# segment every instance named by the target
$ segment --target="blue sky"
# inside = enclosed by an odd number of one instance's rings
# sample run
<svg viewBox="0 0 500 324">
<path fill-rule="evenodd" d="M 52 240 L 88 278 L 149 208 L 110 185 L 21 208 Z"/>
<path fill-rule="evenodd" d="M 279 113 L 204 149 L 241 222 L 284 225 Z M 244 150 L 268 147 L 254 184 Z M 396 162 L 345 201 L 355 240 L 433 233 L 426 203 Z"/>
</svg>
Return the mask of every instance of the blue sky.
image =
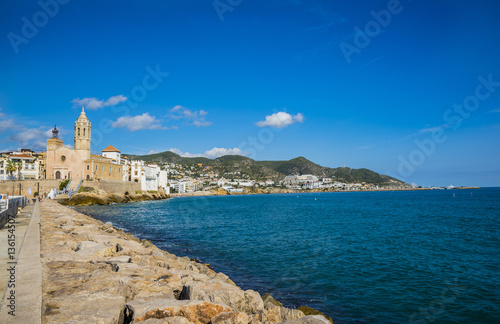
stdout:
<svg viewBox="0 0 500 324">
<path fill-rule="evenodd" d="M 111 144 L 125 153 L 140 154 L 170 150 L 186 155 L 202 155 L 213 157 L 226 153 L 247 155 L 257 160 L 282 160 L 302 156 L 324 166 L 364 167 L 421 185 L 465 185 L 500 186 L 500 2 L 492 1 L 278 1 L 223 0 L 217 1 L 93 1 L 63 0 L 21 1 L 7 0 L 0 3 L 0 151 L 24 148 L 42 149 L 49 129 L 56 123 L 66 144 L 73 143 L 73 124 L 84 105 L 93 127 L 93 150 L 97 152 Z"/>
</svg>

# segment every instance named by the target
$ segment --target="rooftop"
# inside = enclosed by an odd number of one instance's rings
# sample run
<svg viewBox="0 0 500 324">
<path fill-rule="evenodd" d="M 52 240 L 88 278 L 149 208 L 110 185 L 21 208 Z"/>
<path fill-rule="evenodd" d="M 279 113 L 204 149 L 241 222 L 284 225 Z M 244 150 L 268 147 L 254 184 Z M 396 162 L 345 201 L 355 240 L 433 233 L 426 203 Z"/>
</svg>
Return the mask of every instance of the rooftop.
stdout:
<svg viewBox="0 0 500 324">
<path fill-rule="evenodd" d="M 116 152 L 121 153 L 121 151 L 120 151 L 111 145 L 109 145 L 109 146 L 102 150 L 102 152 Z"/>
</svg>

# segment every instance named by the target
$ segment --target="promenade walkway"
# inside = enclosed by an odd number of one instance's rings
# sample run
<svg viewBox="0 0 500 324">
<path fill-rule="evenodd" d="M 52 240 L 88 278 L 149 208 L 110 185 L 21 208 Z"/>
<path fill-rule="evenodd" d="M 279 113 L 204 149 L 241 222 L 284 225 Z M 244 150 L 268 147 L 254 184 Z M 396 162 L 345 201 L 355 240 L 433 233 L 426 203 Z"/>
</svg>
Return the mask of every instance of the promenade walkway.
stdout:
<svg viewBox="0 0 500 324">
<path fill-rule="evenodd" d="M 10 232 L 7 225 L 0 232 L 0 287 L 3 292 L 2 301 L 0 305 L 0 323 L 4 324 L 11 323 L 24 323 L 37 324 L 41 323 L 42 279 L 40 256 L 40 221 L 39 202 L 34 205 L 27 205 L 17 216 L 15 220 L 15 230 Z M 8 235 L 16 235 L 15 246 L 15 263 L 10 257 L 9 252 Z M 8 288 L 8 283 L 14 283 L 15 287 Z M 10 315 L 8 311 L 14 311 L 15 316 Z M 15 266 L 15 271 L 8 271 L 13 266 Z M 11 302 L 14 296 L 15 302 Z M 10 291 L 14 291 L 13 295 Z"/>
</svg>

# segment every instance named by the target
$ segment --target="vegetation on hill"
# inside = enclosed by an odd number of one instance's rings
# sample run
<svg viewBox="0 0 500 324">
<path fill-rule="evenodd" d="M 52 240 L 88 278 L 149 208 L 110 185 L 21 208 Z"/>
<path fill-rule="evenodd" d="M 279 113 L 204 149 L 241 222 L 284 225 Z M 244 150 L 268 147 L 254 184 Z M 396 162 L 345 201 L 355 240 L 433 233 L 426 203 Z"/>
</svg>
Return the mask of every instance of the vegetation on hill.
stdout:
<svg viewBox="0 0 500 324">
<path fill-rule="evenodd" d="M 286 161 L 256 161 L 250 158 L 238 155 L 228 155 L 213 159 L 202 157 L 183 157 L 171 151 L 146 155 L 125 155 L 132 160 L 143 160 L 149 163 L 153 162 L 160 163 L 173 163 L 188 166 L 201 164 L 210 168 L 222 176 L 226 174 L 234 174 L 235 178 L 246 175 L 253 179 L 260 180 L 271 179 L 276 181 L 281 180 L 288 175 L 298 175 L 311 174 L 320 177 L 335 178 L 336 180 L 347 183 L 359 183 L 364 182 L 377 185 L 401 185 L 405 183 L 397 179 L 384 175 L 379 174 L 366 168 L 359 169 L 343 168 L 345 167 L 334 168 L 324 167 L 310 161 L 303 157 L 299 157 Z"/>
</svg>

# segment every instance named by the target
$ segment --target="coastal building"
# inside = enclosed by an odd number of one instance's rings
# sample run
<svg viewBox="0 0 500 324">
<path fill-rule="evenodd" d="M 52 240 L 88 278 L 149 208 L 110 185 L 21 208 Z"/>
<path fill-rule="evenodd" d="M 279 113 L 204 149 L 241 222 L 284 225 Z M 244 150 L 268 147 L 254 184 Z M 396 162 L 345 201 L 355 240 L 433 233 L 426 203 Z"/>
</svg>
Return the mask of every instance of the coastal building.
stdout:
<svg viewBox="0 0 500 324">
<path fill-rule="evenodd" d="M 223 178 L 220 178 L 217 182 L 217 186 L 222 187 L 230 183 L 231 182 L 226 179 L 222 177 Z"/>
<path fill-rule="evenodd" d="M 168 170 L 161 170 L 160 166 L 156 164 L 147 164 L 143 161 L 138 160 L 134 160 L 130 162 L 130 174 L 131 181 L 137 182 L 141 182 L 141 190 L 146 191 L 157 191 L 162 188 L 165 192 L 169 193 L 170 189 L 168 185 Z"/>
<path fill-rule="evenodd" d="M 74 125 L 74 149 L 67 147 L 59 137 L 57 128 L 55 126 L 52 132 L 52 138 L 47 140 L 46 179 L 68 179 L 101 180 L 132 181 L 130 163 L 126 157 L 121 158 L 121 151 L 110 145 L 103 150 L 101 155 L 91 155 L 90 151 L 91 147 L 91 123 L 85 113 L 84 107 Z"/>
<path fill-rule="evenodd" d="M 47 152 L 46 179 L 79 179 L 84 178 L 85 162 L 91 158 L 90 154 L 91 136 L 91 124 L 85 113 L 84 108 L 82 108 L 82 112 L 74 124 L 74 150 L 64 145 L 62 140 L 58 137 L 58 131 L 55 126 L 52 132 L 52 138 L 47 139 Z"/>
<path fill-rule="evenodd" d="M 111 145 L 110 145 L 103 150 L 102 151 L 102 156 L 111 159 L 112 163 L 118 164 L 121 165 L 122 173 L 122 181 L 132 181 L 131 176 L 131 167 L 130 162 L 127 157 L 122 157 L 121 155 L 121 151 Z"/>
<path fill-rule="evenodd" d="M 91 158 L 85 161 L 84 179 L 89 180 L 99 180 L 103 179 L 106 180 L 110 180 L 123 181 L 123 169 L 122 165 L 115 163 L 112 159 L 96 155 L 91 155 Z"/>
<path fill-rule="evenodd" d="M 286 186 L 301 186 L 307 188 L 314 188 L 318 186 L 318 177 L 308 174 L 310 175 L 290 175 L 285 177 L 282 183 Z"/>
<path fill-rule="evenodd" d="M 20 151 L 0 153 L 0 180 L 27 180 L 44 179 L 45 177 L 45 153 L 38 153 L 25 148 Z M 13 165 L 17 168 L 12 173 L 12 179 L 11 178 L 11 174 L 8 169 L 8 165 Z"/>
</svg>

